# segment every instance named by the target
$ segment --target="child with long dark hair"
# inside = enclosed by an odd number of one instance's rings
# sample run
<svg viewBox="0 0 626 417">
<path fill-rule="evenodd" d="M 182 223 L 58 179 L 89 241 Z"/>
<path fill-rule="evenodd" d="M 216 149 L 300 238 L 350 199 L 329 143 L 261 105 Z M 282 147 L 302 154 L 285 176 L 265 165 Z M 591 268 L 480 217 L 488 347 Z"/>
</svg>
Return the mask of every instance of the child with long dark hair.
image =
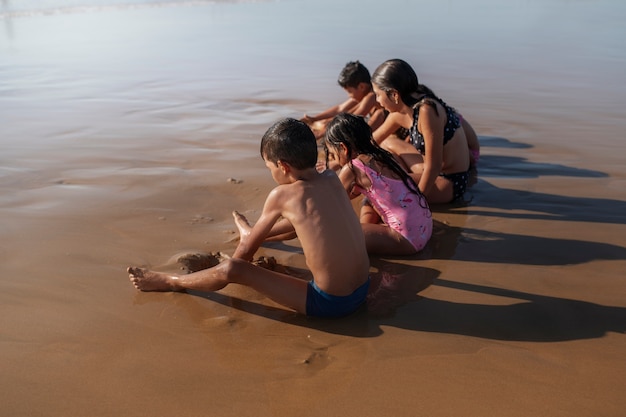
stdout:
<svg viewBox="0 0 626 417">
<path fill-rule="evenodd" d="M 413 254 L 424 248 L 432 233 L 432 216 L 426 199 L 413 180 L 392 154 L 378 146 L 373 139 L 371 129 L 362 117 L 346 113 L 340 113 L 328 124 L 325 136 L 325 144 L 328 153 L 341 168 L 337 175 L 352 199 L 362 193 L 367 199 L 361 211 L 361 223 L 365 236 L 368 253 L 404 255 Z"/>
<path fill-rule="evenodd" d="M 384 62 L 377 68 L 371 78 L 377 100 L 389 113 L 383 124 L 373 132 L 374 140 L 384 148 L 401 156 L 421 190 L 431 204 L 448 203 L 462 199 L 468 183 L 470 163 L 478 160 L 479 145 L 475 131 L 457 112 L 418 80 L 416 73 L 408 63 L 399 59 L 393 59 Z M 421 167 L 416 156 L 407 150 L 407 143 L 397 138 L 406 139 L 411 146 L 418 150 L 423 160 Z"/>
</svg>

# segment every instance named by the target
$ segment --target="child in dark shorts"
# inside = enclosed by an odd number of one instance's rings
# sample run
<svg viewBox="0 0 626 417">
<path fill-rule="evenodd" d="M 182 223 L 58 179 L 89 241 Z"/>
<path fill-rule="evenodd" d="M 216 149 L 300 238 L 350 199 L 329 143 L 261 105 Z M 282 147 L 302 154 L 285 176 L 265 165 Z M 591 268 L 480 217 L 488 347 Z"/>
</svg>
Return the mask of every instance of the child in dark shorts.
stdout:
<svg viewBox="0 0 626 417">
<path fill-rule="evenodd" d="M 318 153 L 315 136 L 306 124 L 297 120 L 288 118 L 279 121 L 268 129 L 261 141 L 261 154 L 277 186 L 268 194 L 260 217 L 252 227 L 240 213 L 233 213 L 241 237 L 233 257 L 213 267 L 185 275 L 168 274 L 135 267 L 128 268 L 129 279 L 136 288 L 143 291 L 180 291 L 191 290 L 209 292 L 220 290 L 230 283 L 237 283 L 251 287 L 276 302 L 302 314 L 324 317 L 340 317 L 356 311 L 366 298 L 369 282 L 369 261 L 362 229 L 349 199 L 336 174 L 329 170 L 320 173 L 316 169 Z M 298 237 L 313 278 L 311 282 L 254 265 L 250 262 L 260 246 L 268 237 L 285 239 Z"/>
</svg>

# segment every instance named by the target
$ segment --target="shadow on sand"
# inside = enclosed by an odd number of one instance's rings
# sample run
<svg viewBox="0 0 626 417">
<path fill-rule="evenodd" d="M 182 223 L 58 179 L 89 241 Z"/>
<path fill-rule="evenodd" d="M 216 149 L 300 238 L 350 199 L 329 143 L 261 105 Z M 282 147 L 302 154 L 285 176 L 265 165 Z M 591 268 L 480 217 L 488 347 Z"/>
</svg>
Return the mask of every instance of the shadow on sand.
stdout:
<svg viewBox="0 0 626 417">
<path fill-rule="evenodd" d="M 435 221 L 433 236 L 429 244 L 420 258 L 466 261 L 487 263 L 527 265 L 570 265 L 581 264 L 598 260 L 626 260 L 626 248 L 612 244 L 580 240 L 552 238 L 488 231 L 478 229 L 457 227 L 448 225 Z"/>
<path fill-rule="evenodd" d="M 331 333 L 363 338 L 381 336 L 384 332 L 383 327 L 394 327 L 417 331 L 453 334 L 497 340 L 516 341 L 553 342 L 603 337 L 608 332 L 624 333 L 626 329 L 626 308 L 607 306 L 576 300 L 532 294 L 486 286 L 458 282 L 439 278 L 439 272 L 434 269 L 377 260 L 366 305 L 356 313 L 341 319 L 323 319 L 309 318 L 281 309 L 216 293 L 208 294 L 194 293 L 190 294 L 251 314 L 294 325 Z M 460 303 L 423 297 L 417 294 L 431 285 L 481 293 L 499 298 L 504 296 L 508 300 L 506 305 Z M 186 304 L 188 308 L 203 309 L 202 305 Z M 195 310 L 191 316 L 197 317 L 200 313 Z"/>
<path fill-rule="evenodd" d="M 473 183 L 468 190 L 465 203 L 436 206 L 432 209 L 436 212 L 453 212 L 457 213 L 470 212 L 474 215 L 518 219 L 626 224 L 626 201 L 602 198 L 574 197 L 520 190 L 500 188 L 488 182 L 485 178 L 538 178 L 550 176 L 597 179 L 609 177 L 607 173 L 551 163 L 536 163 L 520 157 L 506 156 L 481 155 L 478 171 L 473 173 Z M 503 138 L 481 137 L 481 147 L 503 147 L 515 149 L 529 148 L 532 146 L 511 142 Z M 501 210 L 494 212 L 491 208 Z"/>
<path fill-rule="evenodd" d="M 340 320 L 328 320 L 309 318 L 278 308 L 217 293 L 208 294 L 190 293 L 196 296 L 233 308 L 273 320 L 332 333 L 360 337 L 375 337 L 383 333 L 383 325 L 411 330 L 454 334 L 498 340 L 552 342 L 603 337 L 608 332 L 624 333 L 626 325 L 626 308 L 600 305 L 583 301 L 540 295 L 440 278 L 440 271 L 414 264 L 421 259 L 450 259 L 486 263 L 540 265 L 562 265 L 579 264 L 596 260 L 626 260 L 626 248 L 617 245 L 579 240 L 549 238 L 449 226 L 436 221 L 433 236 L 424 252 L 412 258 L 399 258 L 393 261 L 372 258 L 371 284 L 366 305 L 359 311 Z M 517 219 L 626 224 L 626 202 L 618 200 L 572 197 L 498 188 L 481 177 L 535 178 L 552 175 L 586 178 L 603 178 L 608 176 L 601 172 L 567 167 L 557 164 L 536 164 L 523 158 L 486 155 L 480 161 L 480 179 L 469 189 L 474 198 L 467 204 L 435 207 L 434 212 L 449 212 Z M 499 298 L 506 297 L 506 303 L 472 304 L 423 297 L 418 294 L 431 285 L 479 293 Z M 499 138 L 480 138 L 483 146 L 525 149 L 531 146 Z M 301 253 L 301 248 L 280 242 L 264 245 L 279 250 Z M 192 302 L 185 305 L 194 310 L 192 316 L 204 315 L 198 309 L 203 308 Z M 307 272 L 288 267 L 295 276 L 305 277 Z M 401 259 L 410 260 L 407 265 Z"/>
</svg>

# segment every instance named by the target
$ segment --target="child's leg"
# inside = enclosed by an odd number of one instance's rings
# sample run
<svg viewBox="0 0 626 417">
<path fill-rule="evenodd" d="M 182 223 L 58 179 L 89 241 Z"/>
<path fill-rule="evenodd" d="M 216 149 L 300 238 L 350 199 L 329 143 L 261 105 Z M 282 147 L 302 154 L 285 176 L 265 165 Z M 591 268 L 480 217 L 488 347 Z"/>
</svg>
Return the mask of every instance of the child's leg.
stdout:
<svg viewBox="0 0 626 417">
<path fill-rule="evenodd" d="M 287 219 L 282 219 L 275 223 L 265 240 L 268 241 L 279 241 L 295 239 L 297 236 L 293 227 Z M 232 214 L 239 232 L 241 241 L 242 240 L 246 239 L 252 228 L 245 216 L 234 210 Z"/>
<path fill-rule="evenodd" d="M 228 284 L 226 262 L 224 262 L 213 267 L 205 269 L 186 275 L 171 274 L 149 270 L 137 267 L 129 267 L 127 270 L 131 283 L 138 289 L 142 291 L 175 291 L 196 290 L 206 292 L 212 292 L 223 288 Z"/>
<path fill-rule="evenodd" d="M 379 215 L 376 211 L 367 200 L 364 200 L 363 204 L 361 208 L 359 217 L 360 223 L 367 223 L 376 224 L 381 223 L 381 219 Z"/>
<path fill-rule="evenodd" d="M 438 176 L 435 181 L 434 185 L 426 196 L 427 200 L 429 204 L 445 204 L 449 203 L 453 200 L 454 194 L 454 186 L 452 182 L 442 176 Z"/>
<path fill-rule="evenodd" d="M 423 164 L 424 162 L 423 157 L 415 147 L 411 144 L 402 140 L 401 140 L 394 136 L 389 136 L 382 142 L 381 147 L 398 156 L 403 167 L 409 172 L 417 173 L 423 171 Z"/>
<path fill-rule="evenodd" d="M 375 224 L 367 223 L 361 225 L 365 236 L 367 251 L 369 254 L 394 255 L 409 255 L 417 252 L 411 243 L 397 231 L 384 224 Z"/>
<path fill-rule="evenodd" d="M 194 290 L 204 292 L 212 292 L 223 288 L 230 283 L 236 283 L 250 287 L 256 290 L 276 302 L 306 315 L 306 298 L 308 283 L 304 280 L 259 267 L 240 259 L 229 259 L 214 267 L 186 275 L 167 274 L 134 267 L 128 268 L 129 279 L 137 289 L 144 291 L 175 291 Z"/>
<path fill-rule="evenodd" d="M 290 308 L 302 314 L 306 314 L 306 302 L 308 287 L 308 282 L 305 280 L 256 266 L 242 260 L 236 259 L 232 259 L 231 281 L 252 288 L 276 302 L 282 305 Z"/>
</svg>

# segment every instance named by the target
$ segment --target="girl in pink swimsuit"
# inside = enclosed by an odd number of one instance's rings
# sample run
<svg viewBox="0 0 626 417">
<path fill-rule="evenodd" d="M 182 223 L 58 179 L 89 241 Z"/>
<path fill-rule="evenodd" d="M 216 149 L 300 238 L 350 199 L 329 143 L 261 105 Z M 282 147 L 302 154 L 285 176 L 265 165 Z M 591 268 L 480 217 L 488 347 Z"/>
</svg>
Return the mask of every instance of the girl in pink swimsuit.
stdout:
<svg viewBox="0 0 626 417">
<path fill-rule="evenodd" d="M 363 193 L 367 201 L 361 210 L 361 223 L 365 236 L 368 253 L 402 255 L 413 254 L 423 249 L 432 234 L 432 217 L 427 201 L 415 183 L 392 154 L 378 146 L 372 137 L 371 129 L 362 117 L 340 112 L 328 125 L 325 136 L 325 146 L 328 154 L 341 167 L 338 174 L 351 199 Z"/>
</svg>

